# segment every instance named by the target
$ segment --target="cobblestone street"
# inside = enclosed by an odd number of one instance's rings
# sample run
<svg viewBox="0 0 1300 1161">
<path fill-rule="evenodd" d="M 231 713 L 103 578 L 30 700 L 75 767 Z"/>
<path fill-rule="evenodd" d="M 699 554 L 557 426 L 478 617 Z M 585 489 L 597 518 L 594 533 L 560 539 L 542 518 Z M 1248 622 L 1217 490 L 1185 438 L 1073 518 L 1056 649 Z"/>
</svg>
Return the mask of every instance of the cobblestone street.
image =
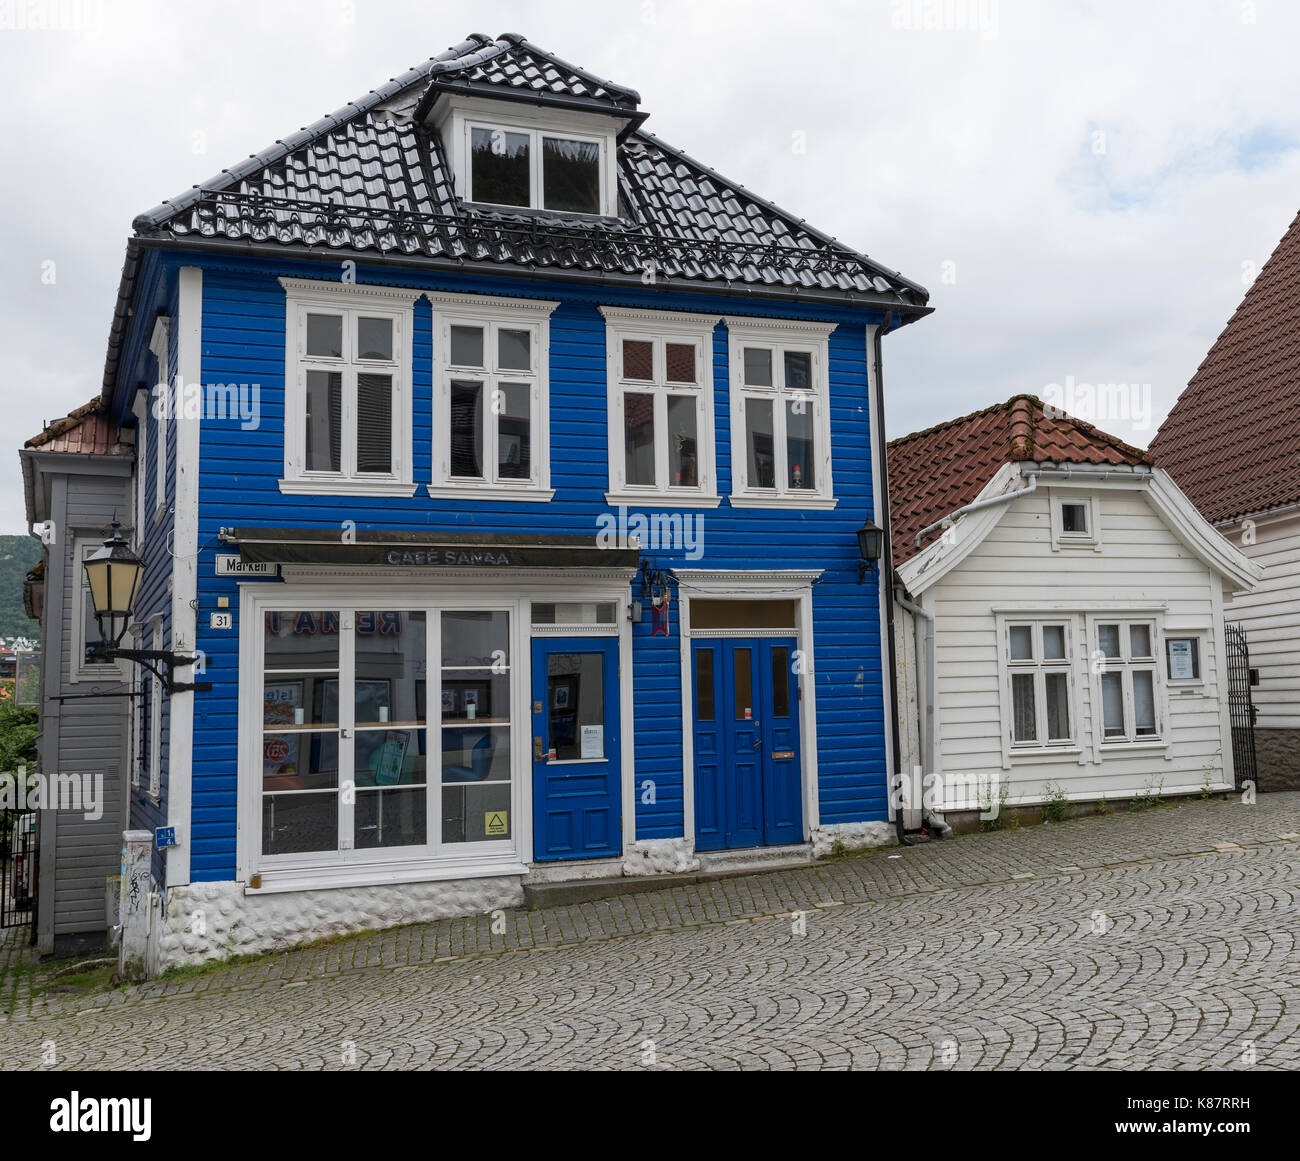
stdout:
<svg viewBox="0 0 1300 1161">
<path fill-rule="evenodd" d="M 502 935 L 486 915 L 365 935 L 131 988 L 80 996 L 34 989 L 13 931 L 0 948 L 0 1068 L 67 1068 L 581 1068 L 1239 1069 L 1300 1068 L 1300 958 L 1296 904 L 1300 891 L 1300 792 L 1262 796 L 1258 805 L 1212 801 L 881 851 L 793 871 L 772 872 L 541 911 L 507 912 Z"/>
</svg>

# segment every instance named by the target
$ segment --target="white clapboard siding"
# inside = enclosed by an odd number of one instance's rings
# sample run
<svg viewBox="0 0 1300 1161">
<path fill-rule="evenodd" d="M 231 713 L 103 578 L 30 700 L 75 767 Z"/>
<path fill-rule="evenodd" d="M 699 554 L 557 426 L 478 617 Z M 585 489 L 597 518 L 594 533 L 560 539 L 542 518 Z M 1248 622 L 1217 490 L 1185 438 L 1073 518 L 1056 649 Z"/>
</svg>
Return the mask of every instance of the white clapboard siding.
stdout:
<svg viewBox="0 0 1300 1161">
<path fill-rule="evenodd" d="M 1257 726 L 1268 729 L 1300 729 L 1300 512 L 1279 517 L 1257 519 L 1251 535 L 1243 539 L 1241 526 L 1222 530 L 1247 557 L 1264 569 L 1264 576 L 1253 592 L 1236 594 L 1226 609 L 1228 620 L 1240 624 L 1247 633 L 1251 667 L 1259 671 L 1259 684 L 1252 689 L 1253 701 L 1259 712 Z"/>
<path fill-rule="evenodd" d="M 1221 730 L 1221 620 L 1215 603 L 1222 600 L 1222 579 L 1183 544 L 1141 492 L 1094 485 L 1100 497 L 1102 550 L 1051 549 L 1049 487 L 1012 502 L 982 543 L 925 593 L 925 606 L 936 614 L 937 732 L 936 770 L 943 776 L 945 808 L 971 808 L 969 787 L 980 778 L 1009 781 L 1008 799 L 1012 804 L 1044 801 L 1047 783 L 1056 783 L 1071 800 L 1131 796 L 1159 786 L 1166 794 L 1226 783 Z M 1004 768 L 1000 662 L 995 609 L 1009 606 L 1048 613 L 1053 605 L 1093 609 L 1108 601 L 1118 610 L 1126 604 L 1161 604 L 1164 632 L 1193 632 L 1201 638 L 1203 684 L 1186 693 L 1166 687 L 1163 711 L 1170 743 L 1167 749 L 1134 749 L 1126 753 L 1105 752 L 1095 761 L 1092 683 L 1087 664 L 1084 612 L 1062 614 L 1074 627 L 1074 647 L 1081 655 L 1074 682 L 1074 732 L 1081 754 L 1066 756 L 1013 752 Z M 911 637 L 911 618 L 900 621 L 900 636 Z"/>
</svg>

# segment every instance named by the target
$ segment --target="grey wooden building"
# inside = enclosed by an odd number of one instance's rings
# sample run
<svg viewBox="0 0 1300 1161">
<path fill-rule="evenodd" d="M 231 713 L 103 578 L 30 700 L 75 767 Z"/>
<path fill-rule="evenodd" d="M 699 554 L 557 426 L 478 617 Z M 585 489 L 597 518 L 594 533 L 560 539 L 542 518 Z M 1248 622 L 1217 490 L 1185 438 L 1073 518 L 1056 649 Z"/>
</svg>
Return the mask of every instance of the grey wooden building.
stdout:
<svg viewBox="0 0 1300 1161">
<path fill-rule="evenodd" d="M 121 834 L 127 824 L 132 751 L 130 702 L 132 666 L 104 659 L 81 562 L 102 543 L 114 518 L 131 526 L 134 430 L 120 428 L 97 410 L 97 400 L 71 413 L 28 441 L 20 452 L 28 524 L 45 544 L 44 560 L 28 582 L 27 607 L 39 613 L 43 632 L 40 716 L 37 771 L 43 801 L 39 817 L 39 879 L 35 922 L 37 951 L 47 954 L 103 945 L 112 922 L 109 887 L 120 866 Z"/>
</svg>

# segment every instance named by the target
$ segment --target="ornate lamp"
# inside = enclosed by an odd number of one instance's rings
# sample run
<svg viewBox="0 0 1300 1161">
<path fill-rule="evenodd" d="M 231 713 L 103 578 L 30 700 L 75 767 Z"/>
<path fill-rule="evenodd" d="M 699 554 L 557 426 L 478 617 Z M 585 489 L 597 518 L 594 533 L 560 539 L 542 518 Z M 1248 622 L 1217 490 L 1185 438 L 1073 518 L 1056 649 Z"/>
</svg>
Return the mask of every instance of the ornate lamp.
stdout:
<svg viewBox="0 0 1300 1161">
<path fill-rule="evenodd" d="M 859 565 L 859 579 L 861 584 L 865 579 L 868 569 L 874 574 L 876 563 L 882 555 L 884 536 L 884 531 L 868 519 L 858 531 L 857 536 L 860 556 Z"/>
</svg>

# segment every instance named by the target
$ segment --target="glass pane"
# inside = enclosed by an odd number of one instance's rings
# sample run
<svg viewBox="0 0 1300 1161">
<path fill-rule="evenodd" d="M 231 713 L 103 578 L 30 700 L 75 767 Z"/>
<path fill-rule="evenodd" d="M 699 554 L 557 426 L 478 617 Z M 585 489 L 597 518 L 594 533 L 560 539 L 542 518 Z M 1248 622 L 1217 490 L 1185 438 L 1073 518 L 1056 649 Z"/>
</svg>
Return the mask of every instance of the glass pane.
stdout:
<svg viewBox="0 0 1300 1161">
<path fill-rule="evenodd" d="M 510 677 L 508 672 L 496 673 L 487 668 L 473 670 L 444 668 L 442 672 L 441 693 L 441 721 L 444 727 L 471 727 L 478 729 L 486 725 L 507 724 L 510 719 Z M 449 740 L 444 737 L 444 750 Z"/>
<path fill-rule="evenodd" d="M 714 654 L 712 649 L 702 648 L 696 650 L 695 657 L 696 721 L 713 721 L 715 712 L 714 705 Z"/>
<path fill-rule="evenodd" d="M 510 726 L 502 723 L 479 722 L 472 726 L 444 727 L 441 731 L 441 772 L 443 785 L 482 782 L 509 782 L 511 774 L 510 751 Z"/>
<path fill-rule="evenodd" d="M 628 485 L 655 485 L 654 413 L 654 395 L 625 392 L 623 398 L 625 438 L 625 480 Z"/>
<path fill-rule="evenodd" d="M 793 629 L 797 627 L 796 601 L 785 599 L 737 600 L 719 599 L 698 599 L 691 602 L 691 624 L 693 629 L 741 629 L 748 628 L 779 629 L 784 628 Z"/>
<path fill-rule="evenodd" d="M 266 794 L 263 798 L 263 824 L 262 851 L 264 855 L 274 855 L 318 851 L 333 851 L 338 849 L 338 807 L 337 792 L 331 791 L 322 793 L 301 794 Z"/>
<path fill-rule="evenodd" d="M 81 577 L 82 596 L 84 622 L 83 629 L 83 639 L 84 643 L 82 662 L 87 665 L 102 664 L 112 664 L 111 660 L 103 655 L 106 645 L 94 613 L 94 607 L 84 570 L 79 570 Z M 83 555 L 83 560 L 94 549 L 89 549 Z"/>
<path fill-rule="evenodd" d="M 1066 673 L 1048 673 L 1044 675 L 1045 687 L 1045 705 L 1047 720 L 1047 736 L 1050 741 L 1068 740 L 1071 736 L 1070 729 L 1068 697 L 1068 679 Z"/>
<path fill-rule="evenodd" d="M 787 486 L 792 489 L 814 489 L 816 485 L 814 470 L 814 443 L 812 406 L 802 400 L 786 403 L 786 433 L 788 476 Z"/>
<path fill-rule="evenodd" d="M 623 377 L 628 380 L 653 381 L 653 343 L 649 341 L 635 340 L 623 340 Z"/>
<path fill-rule="evenodd" d="M 444 786 L 442 796 L 442 838 L 444 843 L 500 841 L 511 837 L 513 823 L 510 811 L 511 799 L 511 787 L 508 781 L 470 782 Z"/>
<path fill-rule="evenodd" d="M 600 212 L 600 149 L 597 143 L 555 138 L 543 137 L 543 188 L 545 208 L 560 211 L 595 214 Z"/>
<path fill-rule="evenodd" d="M 786 389 L 808 390 L 812 388 L 811 365 L 811 354 L 807 352 L 796 352 L 786 351 L 783 356 Z"/>
<path fill-rule="evenodd" d="M 338 728 L 337 678 L 316 674 L 281 672 L 267 674 L 264 679 L 264 700 L 263 723 L 267 730 L 289 734 L 294 732 Z M 279 763 L 290 759 L 281 756 L 274 759 Z"/>
<path fill-rule="evenodd" d="M 392 611 L 358 611 L 355 616 L 355 676 L 354 705 L 356 726 L 391 725 L 409 728 L 423 723 L 426 707 L 424 703 L 424 683 L 426 676 L 426 614 L 422 612 Z"/>
<path fill-rule="evenodd" d="M 420 788 L 359 788 L 356 793 L 354 812 L 354 847 L 361 849 L 423 845 L 427 842 L 426 790 Z"/>
<path fill-rule="evenodd" d="M 501 384 L 498 398 L 498 475 L 500 479 L 531 480 L 531 388 L 526 384 Z"/>
<path fill-rule="evenodd" d="M 526 330 L 503 329 L 498 330 L 498 366 L 503 369 L 527 371 L 531 369 L 531 333 Z"/>
<path fill-rule="evenodd" d="M 484 337 L 483 328 L 477 327 L 452 325 L 450 329 L 450 363 L 457 366 L 480 367 L 484 366 Z"/>
<path fill-rule="evenodd" d="M 1120 647 L 1119 626 L 1114 624 L 1104 624 L 1098 626 L 1098 648 L 1103 655 L 1108 658 L 1117 658 L 1121 656 Z"/>
<path fill-rule="evenodd" d="M 390 318 L 358 317 L 357 322 L 358 358 L 391 361 L 393 357 L 393 324 Z"/>
<path fill-rule="evenodd" d="M 1013 740 L 1018 742 L 1037 741 L 1034 677 L 1033 673 L 1018 673 L 1012 675 L 1013 717 Z"/>
<path fill-rule="evenodd" d="M 1130 643 L 1130 658 L 1148 658 L 1152 656 L 1151 631 L 1149 624 L 1129 625 Z"/>
<path fill-rule="evenodd" d="M 341 441 L 342 375 L 338 372 L 307 371 L 306 376 L 305 450 L 305 469 L 311 471 L 341 471 Z"/>
<path fill-rule="evenodd" d="M 752 709 L 753 705 L 751 671 L 751 649 L 736 649 L 733 656 L 734 676 L 735 716 L 736 720 L 750 720 L 753 716 Z"/>
<path fill-rule="evenodd" d="M 1043 655 L 1046 660 L 1058 660 L 1066 658 L 1065 645 L 1065 627 L 1060 625 L 1046 625 L 1042 627 L 1043 643 Z"/>
<path fill-rule="evenodd" d="M 456 668 L 495 668 L 505 671 L 509 666 L 509 614 L 504 611 L 487 612 L 473 611 L 446 611 L 441 614 L 442 654 L 442 666 Z"/>
<path fill-rule="evenodd" d="M 1033 649 L 1032 626 L 1010 626 L 1010 658 L 1014 661 L 1034 659 Z"/>
<path fill-rule="evenodd" d="M 1126 737 L 1124 716 L 1122 675 L 1119 671 L 1102 674 L 1101 680 L 1103 711 L 1103 730 L 1106 737 Z"/>
<path fill-rule="evenodd" d="M 689 396 L 669 395 L 667 402 L 670 486 L 698 488 L 697 410 L 695 397 Z"/>
<path fill-rule="evenodd" d="M 665 346 L 666 360 L 666 378 L 668 382 L 693 384 L 697 382 L 696 374 L 695 345 L 667 342 Z"/>
<path fill-rule="evenodd" d="M 774 438 L 773 433 L 773 404 L 771 400 L 745 399 L 748 483 L 750 487 L 775 488 Z"/>
<path fill-rule="evenodd" d="M 600 653 L 553 653 L 548 656 L 548 733 L 546 744 L 549 758 L 559 761 L 605 757 L 604 655 Z"/>
<path fill-rule="evenodd" d="M 775 717 L 789 717 L 789 687 L 790 667 L 787 647 L 773 647 L 771 655 L 773 690 L 773 712 Z"/>
<path fill-rule="evenodd" d="M 1153 673 L 1149 671 L 1136 671 L 1132 673 L 1135 721 L 1135 732 L 1137 736 L 1152 736 L 1156 734 L 1156 725 L 1153 682 Z"/>
<path fill-rule="evenodd" d="M 263 736 L 263 787 L 268 792 L 311 791 L 336 788 L 338 784 L 338 730 L 316 732 L 267 730 Z M 328 706 L 331 713 L 337 717 L 337 698 Z"/>
<path fill-rule="evenodd" d="M 1085 505 L 1079 504 L 1063 504 L 1062 509 L 1062 532 L 1069 534 L 1087 534 L 1087 509 Z"/>
<path fill-rule="evenodd" d="M 772 353 L 770 349 L 745 347 L 743 353 L 743 380 L 745 384 L 755 386 L 772 386 Z"/>
<path fill-rule="evenodd" d="M 452 477 L 471 478 L 482 478 L 482 406 L 483 386 L 481 382 L 452 380 L 450 391 L 450 473 Z"/>
<path fill-rule="evenodd" d="M 264 617 L 264 663 L 267 671 L 281 670 L 298 671 L 308 669 L 338 671 L 338 637 L 340 621 L 338 611 L 291 610 L 267 612 Z"/>
<path fill-rule="evenodd" d="M 390 375 L 360 373 L 357 377 L 357 468 L 359 473 L 373 473 L 390 474 L 393 470 L 392 455 L 392 380 Z"/>
<path fill-rule="evenodd" d="M 531 200 L 530 135 L 497 129 L 473 128 L 471 134 L 472 197 L 475 201 L 502 205 L 529 206 Z"/>
<path fill-rule="evenodd" d="M 533 601 L 532 606 L 531 618 L 533 624 L 568 624 L 583 625 L 616 623 L 617 607 L 616 602 L 541 602 Z"/>
<path fill-rule="evenodd" d="M 308 356 L 340 358 L 342 354 L 342 317 L 337 315 L 325 315 L 308 313 L 307 318 L 306 348 Z"/>
<path fill-rule="evenodd" d="M 1168 673 L 1171 680 L 1177 681 L 1196 680 L 1200 678 L 1199 661 L 1199 640 L 1195 638 L 1166 638 L 1166 645 Z"/>
</svg>

